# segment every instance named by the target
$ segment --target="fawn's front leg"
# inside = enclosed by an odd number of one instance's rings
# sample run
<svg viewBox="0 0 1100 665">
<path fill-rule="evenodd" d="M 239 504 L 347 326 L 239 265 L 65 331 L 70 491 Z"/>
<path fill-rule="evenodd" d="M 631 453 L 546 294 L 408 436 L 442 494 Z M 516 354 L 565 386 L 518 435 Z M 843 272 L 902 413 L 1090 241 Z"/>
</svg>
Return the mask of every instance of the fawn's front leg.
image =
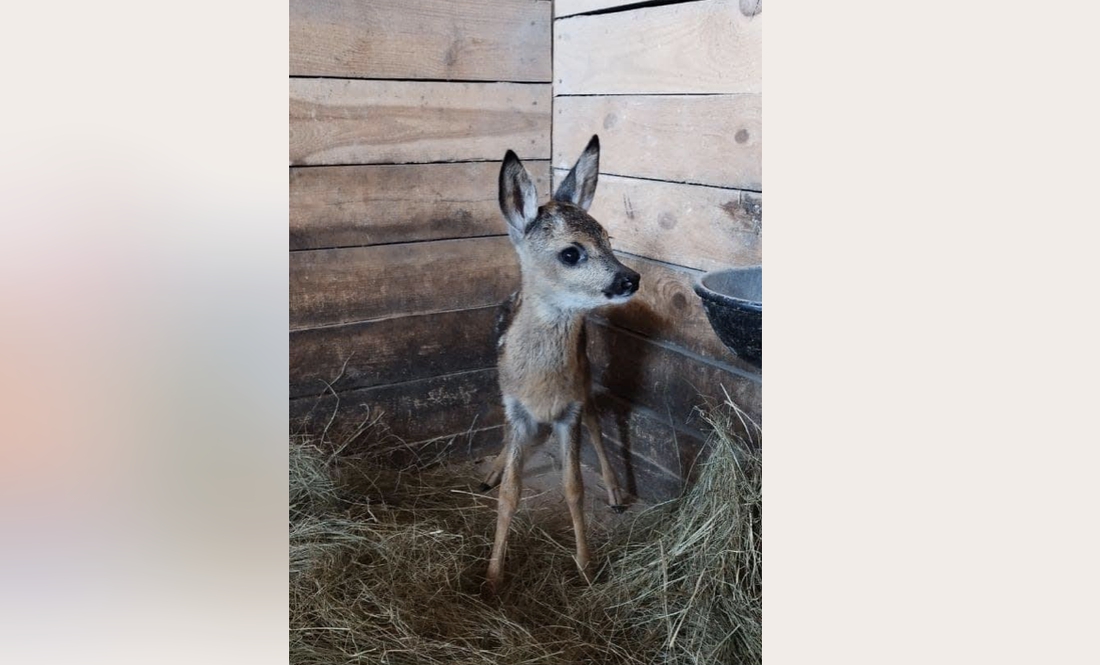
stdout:
<svg viewBox="0 0 1100 665">
<path fill-rule="evenodd" d="M 608 503 L 612 510 L 621 514 L 625 509 L 622 498 L 622 494 L 614 471 L 610 465 L 603 446 L 599 421 L 594 403 L 590 398 L 584 408 L 584 420 L 599 462 L 602 476 L 608 496 Z"/>
<path fill-rule="evenodd" d="M 563 482 L 564 492 L 574 528 L 576 545 L 576 564 L 588 582 L 593 580 L 586 535 L 583 505 L 584 488 L 580 468 L 579 454 L 580 440 L 580 404 L 575 408 L 568 409 L 565 415 L 554 423 L 554 431 L 561 445 L 563 465 Z"/>
<path fill-rule="evenodd" d="M 527 411 L 517 401 L 506 398 L 505 403 L 508 437 L 501 455 L 503 459 L 503 476 L 498 501 L 498 517 L 493 547 L 487 575 L 487 580 L 490 592 L 496 594 L 499 590 L 502 579 L 503 566 L 511 521 L 518 505 L 521 489 L 521 481 L 524 451 L 537 432 L 537 424 Z"/>
</svg>

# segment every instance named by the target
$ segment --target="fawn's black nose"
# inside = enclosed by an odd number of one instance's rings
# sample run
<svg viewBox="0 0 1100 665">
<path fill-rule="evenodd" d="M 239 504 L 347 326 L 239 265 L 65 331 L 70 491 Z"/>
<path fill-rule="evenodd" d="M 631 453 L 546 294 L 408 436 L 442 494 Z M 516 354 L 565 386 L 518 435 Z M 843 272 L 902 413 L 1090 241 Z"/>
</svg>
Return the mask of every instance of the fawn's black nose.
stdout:
<svg viewBox="0 0 1100 665">
<path fill-rule="evenodd" d="M 630 296 L 638 290 L 640 283 L 640 274 L 627 268 L 625 268 L 617 274 L 612 286 L 610 295 L 617 296 Z"/>
</svg>

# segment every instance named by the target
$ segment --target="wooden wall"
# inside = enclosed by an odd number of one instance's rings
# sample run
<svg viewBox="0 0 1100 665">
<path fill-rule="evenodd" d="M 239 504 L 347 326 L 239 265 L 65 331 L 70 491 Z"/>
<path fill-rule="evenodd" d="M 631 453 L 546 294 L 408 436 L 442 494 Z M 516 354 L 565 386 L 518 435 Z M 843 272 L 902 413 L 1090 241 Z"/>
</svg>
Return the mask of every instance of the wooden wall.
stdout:
<svg viewBox="0 0 1100 665">
<path fill-rule="evenodd" d="M 551 2 L 538 0 L 290 0 L 289 158 L 290 162 L 290 367 L 291 415 L 296 427 L 319 428 L 336 412 L 338 425 L 347 426 L 366 418 L 368 408 L 381 415 L 394 433 L 412 443 L 463 433 L 464 443 L 499 442 L 500 413 L 491 336 L 494 309 L 518 284 L 518 269 L 496 201 L 498 164 L 507 149 L 515 149 L 536 177 L 540 192 L 548 193 L 551 120 Z"/>
<path fill-rule="evenodd" d="M 678 492 L 700 449 L 700 422 L 693 408 L 708 399 L 721 400 L 726 392 L 759 422 L 762 384 L 757 370 L 737 359 L 716 337 L 692 288 L 693 280 L 707 270 L 761 263 L 761 9 L 759 0 L 706 0 L 677 3 L 629 3 L 610 0 L 556 0 L 553 33 L 554 110 L 552 163 L 554 183 L 563 178 L 590 136 L 598 132 L 601 140 L 601 175 L 591 214 L 606 226 L 623 261 L 643 274 L 639 296 L 628 306 L 607 309 L 590 317 L 590 352 L 606 406 L 605 437 L 633 492 L 648 498 L 662 498 Z"/>
</svg>

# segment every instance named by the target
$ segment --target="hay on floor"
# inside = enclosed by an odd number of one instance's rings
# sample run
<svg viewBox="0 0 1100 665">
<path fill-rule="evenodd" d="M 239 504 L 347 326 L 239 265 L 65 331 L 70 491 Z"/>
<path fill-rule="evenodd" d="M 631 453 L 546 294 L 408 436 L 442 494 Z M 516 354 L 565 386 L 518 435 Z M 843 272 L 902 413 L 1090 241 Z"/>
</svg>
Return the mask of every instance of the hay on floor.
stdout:
<svg viewBox="0 0 1100 665">
<path fill-rule="evenodd" d="M 710 411 L 709 455 L 694 485 L 679 499 L 640 512 L 628 527 L 590 544 L 600 573 L 594 584 L 586 585 L 573 564 L 571 539 L 556 538 L 518 513 L 513 523 L 506 567 L 507 585 L 500 597 L 486 598 L 482 588 L 496 517 L 492 500 L 475 492 L 476 480 L 456 477 L 439 464 L 393 467 L 392 449 L 359 445 L 375 452 L 352 456 L 330 442 L 295 437 L 290 444 L 290 662 L 295 663 L 551 664 L 578 663 L 759 663 L 761 658 L 761 522 L 759 431 L 729 403 Z M 383 440 L 375 423 L 365 434 Z M 753 442 L 736 432 L 752 431 Z"/>
</svg>

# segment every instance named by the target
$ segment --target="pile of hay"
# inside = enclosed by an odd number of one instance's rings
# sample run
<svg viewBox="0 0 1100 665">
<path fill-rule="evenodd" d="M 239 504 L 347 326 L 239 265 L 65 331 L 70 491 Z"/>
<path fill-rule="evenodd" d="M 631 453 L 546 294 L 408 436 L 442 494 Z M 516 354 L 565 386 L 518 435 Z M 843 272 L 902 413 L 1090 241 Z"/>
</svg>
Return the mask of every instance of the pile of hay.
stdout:
<svg viewBox="0 0 1100 665">
<path fill-rule="evenodd" d="M 393 467 L 393 456 L 374 446 L 371 456 L 351 456 L 331 443 L 292 438 L 290 453 L 290 663 L 494 664 L 545 663 L 760 663 L 761 655 L 760 443 L 735 434 L 746 430 L 737 410 L 728 403 L 710 412 L 709 456 L 692 488 L 677 500 L 641 512 L 628 528 L 592 542 L 594 562 L 603 567 L 594 585 L 584 584 L 572 560 L 572 537 L 553 536 L 518 513 L 513 523 L 506 567 L 507 585 L 499 599 L 483 597 L 482 587 L 496 519 L 493 501 L 470 490 L 477 482 L 456 477 L 439 464 Z"/>
</svg>

